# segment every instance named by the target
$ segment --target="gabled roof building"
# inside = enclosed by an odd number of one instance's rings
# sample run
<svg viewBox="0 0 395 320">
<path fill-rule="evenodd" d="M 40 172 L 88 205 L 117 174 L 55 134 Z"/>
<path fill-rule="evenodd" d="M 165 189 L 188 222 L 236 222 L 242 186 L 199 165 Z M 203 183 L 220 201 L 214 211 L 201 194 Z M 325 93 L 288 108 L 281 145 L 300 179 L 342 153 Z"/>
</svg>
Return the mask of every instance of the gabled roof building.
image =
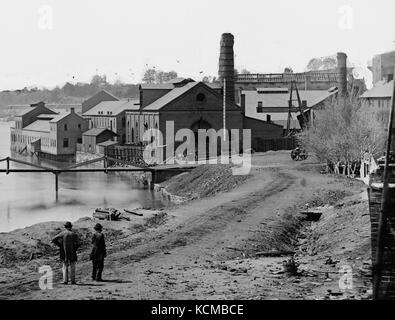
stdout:
<svg viewBox="0 0 395 320">
<path fill-rule="evenodd" d="M 88 125 L 87 121 L 77 114 L 72 107 L 69 112 L 57 113 L 46 107 L 44 101 L 36 104 L 32 104 L 30 108 L 23 110 L 22 113 L 15 118 L 15 127 L 11 127 L 11 148 L 14 152 L 32 154 L 36 155 L 40 157 L 58 161 L 68 161 L 74 159 L 76 152 L 76 144 L 82 142 L 82 133 L 88 129 Z"/>
</svg>

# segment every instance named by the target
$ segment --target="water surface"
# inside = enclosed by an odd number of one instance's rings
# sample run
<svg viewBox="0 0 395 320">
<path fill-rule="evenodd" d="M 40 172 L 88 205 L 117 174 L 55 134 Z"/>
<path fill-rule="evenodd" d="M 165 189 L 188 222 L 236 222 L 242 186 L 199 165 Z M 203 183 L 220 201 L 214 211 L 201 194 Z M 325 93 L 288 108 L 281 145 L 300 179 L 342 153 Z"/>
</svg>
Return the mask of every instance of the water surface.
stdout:
<svg viewBox="0 0 395 320">
<path fill-rule="evenodd" d="M 96 207 L 114 207 L 118 209 L 132 209 L 137 207 L 146 206 L 157 208 L 165 204 L 158 194 L 145 188 L 131 177 L 114 173 L 107 174 L 99 172 L 97 173 L 63 173 L 59 175 L 59 197 L 57 202 L 55 195 L 55 176 L 51 173 L 12 173 L 8 175 L 0 172 L 0 232 L 6 232 L 44 221 L 63 221 L 67 220 L 74 221 L 82 217 L 91 216 Z M 0 159 L 10 156 L 10 122 L 0 122 Z M 17 155 L 13 153 L 11 157 L 17 157 L 23 160 L 33 162 L 52 167 L 61 167 L 65 164 Z M 28 168 L 24 165 L 13 163 L 10 168 Z M 6 168 L 6 162 L 0 162 L 0 168 Z"/>
</svg>

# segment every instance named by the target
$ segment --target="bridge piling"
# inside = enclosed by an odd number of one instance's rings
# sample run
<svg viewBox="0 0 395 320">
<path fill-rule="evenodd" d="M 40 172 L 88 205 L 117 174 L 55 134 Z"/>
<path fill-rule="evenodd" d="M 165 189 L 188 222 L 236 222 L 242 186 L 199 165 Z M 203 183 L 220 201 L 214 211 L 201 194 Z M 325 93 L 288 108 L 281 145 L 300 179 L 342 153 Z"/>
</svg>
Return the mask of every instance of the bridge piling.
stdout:
<svg viewBox="0 0 395 320">
<path fill-rule="evenodd" d="M 150 189 L 153 190 L 154 190 L 154 188 L 156 181 L 156 174 L 155 170 L 152 170 L 151 172 L 151 176 Z"/>
<path fill-rule="evenodd" d="M 59 187 L 58 180 L 59 172 L 56 171 L 54 172 L 55 176 L 55 187 L 56 197 L 56 201 L 58 201 L 58 191 Z"/>
<path fill-rule="evenodd" d="M 107 156 L 105 156 L 103 160 L 104 164 L 105 172 L 104 170 L 105 174 L 108 174 L 108 169 L 107 171 L 108 163 Z"/>
</svg>

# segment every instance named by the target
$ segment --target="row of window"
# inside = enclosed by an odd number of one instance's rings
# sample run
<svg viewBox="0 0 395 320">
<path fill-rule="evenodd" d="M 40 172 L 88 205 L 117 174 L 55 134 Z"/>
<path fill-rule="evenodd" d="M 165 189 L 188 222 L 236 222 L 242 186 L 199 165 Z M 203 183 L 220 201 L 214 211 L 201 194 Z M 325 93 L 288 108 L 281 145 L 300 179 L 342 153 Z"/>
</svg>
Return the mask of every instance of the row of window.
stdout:
<svg viewBox="0 0 395 320">
<path fill-rule="evenodd" d="M 100 115 L 103 115 L 105 113 L 102 111 L 98 111 L 99 116 Z M 113 114 L 112 111 L 107 111 L 107 115 L 112 115 Z"/>
<path fill-rule="evenodd" d="M 64 124 L 64 131 L 68 131 L 68 124 Z M 77 126 L 80 131 L 81 129 L 81 125 L 80 122 Z"/>
<path fill-rule="evenodd" d="M 135 134 L 135 128 L 139 128 L 139 124 L 136 120 L 135 127 L 129 128 L 131 127 L 130 122 L 131 121 L 127 121 L 127 123 L 128 133 L 130 133 L 132 134 L 128 135 L 128 142 L 135 143 L 135 142 L 139 142 L 138 135 L 139 134 Z M 144 126 L 144 130 L 148 130 L 149 129 L 149 125 L 146 121 L 143 125 Z M 154 126 L 155 129 L 158 129 L 158 123 L 156 122 Z"/>
</svg>

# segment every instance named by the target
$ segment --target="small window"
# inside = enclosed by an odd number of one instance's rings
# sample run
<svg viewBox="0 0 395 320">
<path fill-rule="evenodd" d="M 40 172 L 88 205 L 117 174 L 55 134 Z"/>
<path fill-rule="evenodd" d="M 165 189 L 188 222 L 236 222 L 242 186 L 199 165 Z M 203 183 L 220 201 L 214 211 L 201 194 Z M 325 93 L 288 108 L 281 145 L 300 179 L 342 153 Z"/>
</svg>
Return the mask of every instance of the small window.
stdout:
<svg viewBox="0 0 395 320">
<path fill-rule="evenodd" d="M 67 131 L 68 129 L 67 124 L 64 124 L 64 131 Z"/>
<path fill-rule="evenodd" d="M 267 122 L 271 122 L 271 115 L 267 114 L 266 116 L 266 120 Z"/>
<path fill-rule="evenodd" d="M 82 130 L 81 129 L 81 124 L 78 124 L 78 129 Z"/>
<path fill-rule="evenodd" d="M 259 101 L 258 104 L 257 109 L 257 113 L 263 113 L 263 110 L 262 101 Z"/>
<path fill-rule="evenodd" d="M 63 148 L 68 148 L 69 146 L 69 140 L 70 139 L 66 138 L 64 139 L 63 140 Z"/>
<path fill-rule="evenodd" d="M 204 94 L 202 93 L 200 93 L 196 96 L 196 100 L 199 102 L 203 102 L 206 98 Z"/>
</svg>

